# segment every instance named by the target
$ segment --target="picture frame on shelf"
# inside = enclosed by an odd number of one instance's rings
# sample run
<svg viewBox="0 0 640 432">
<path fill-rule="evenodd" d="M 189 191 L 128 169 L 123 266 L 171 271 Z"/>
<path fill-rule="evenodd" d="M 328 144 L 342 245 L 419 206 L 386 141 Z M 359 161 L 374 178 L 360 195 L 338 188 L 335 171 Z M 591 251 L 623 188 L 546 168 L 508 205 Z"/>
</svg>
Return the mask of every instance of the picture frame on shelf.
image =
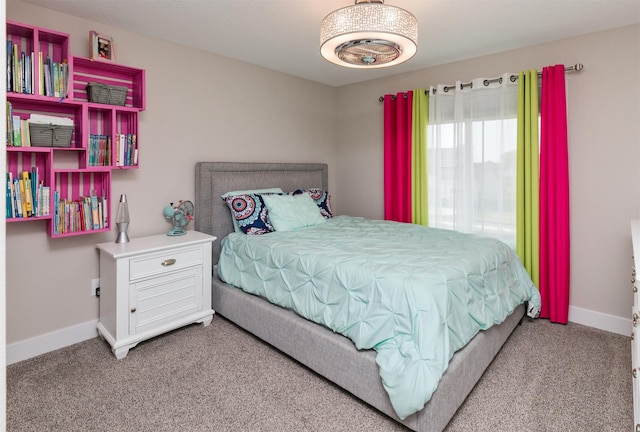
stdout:
<svg viewBox="0 0 640 432">
<path fill-rule="evenodd" d="M 115 43 L 113 37 L 104 35 L 94 31 L 90 31 L 90 58 L 93 60 L 105 61 L 110 62 L 115 62 L 116 58 L 116 54 Z"/>
</svg>

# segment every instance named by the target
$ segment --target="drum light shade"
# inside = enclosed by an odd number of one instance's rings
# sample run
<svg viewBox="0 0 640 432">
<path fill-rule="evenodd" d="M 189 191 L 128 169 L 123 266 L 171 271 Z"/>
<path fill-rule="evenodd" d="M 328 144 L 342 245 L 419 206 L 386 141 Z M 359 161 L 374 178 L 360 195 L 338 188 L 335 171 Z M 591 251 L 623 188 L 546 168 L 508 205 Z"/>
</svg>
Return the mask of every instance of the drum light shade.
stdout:
<svg viewBox="0 0 640 432">
<path fill-rule="evenodd" d="M 354 5 L 339 9 L 326 16 L 321 23 L 320 48 L 322 56 L 327 60 L 338 65 L 356 68 L 377 68 L 391 66 L 405 62 L 414 56 L 417 50 L 417 20 L 413 15 L 404 9 L 384 4 L 383 0 L 357 0 Z"/>
</svg>

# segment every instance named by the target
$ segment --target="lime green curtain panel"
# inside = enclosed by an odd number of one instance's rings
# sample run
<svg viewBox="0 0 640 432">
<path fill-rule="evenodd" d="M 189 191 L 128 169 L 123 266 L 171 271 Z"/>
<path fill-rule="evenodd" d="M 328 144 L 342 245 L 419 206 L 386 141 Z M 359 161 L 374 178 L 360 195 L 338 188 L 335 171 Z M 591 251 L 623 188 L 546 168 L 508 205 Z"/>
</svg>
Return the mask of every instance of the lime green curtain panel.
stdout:
<svg viewBox="0 0 640 432">
<path fill-rule="evenodd" d="M 518 115 L 517 168 L 517 186 L 516 199 L 517 203 L 516 216 L 516 250 L 535 285 L 539 287 L 539 168 L 538 101 L 538 79 L 537 70 L 520 71 L 518 82 Z"/>
<path fill-rule="evenodd" d="M 416 89 L 413 93 L 412 146 L 412 223 L 428 226 L 428 202 L 427 163 L 427 138 L 429 98 L 428 91 L 424 89 Z"/>
</svg>

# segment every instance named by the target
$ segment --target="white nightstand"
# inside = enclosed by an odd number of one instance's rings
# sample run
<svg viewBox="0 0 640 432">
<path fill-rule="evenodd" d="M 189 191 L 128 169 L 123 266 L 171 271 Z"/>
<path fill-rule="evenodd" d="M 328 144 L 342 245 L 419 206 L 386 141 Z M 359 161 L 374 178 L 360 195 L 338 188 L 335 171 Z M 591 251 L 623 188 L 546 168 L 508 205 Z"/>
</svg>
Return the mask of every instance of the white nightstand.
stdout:
<svg viewBox="0 0 640 432">
<path fill-rule="evenodd" d="M 100 251 L 100 320 L 97 326 L 98 333 L 109 343 L 116 358 L 121 359 L 127 355 L 129 350 L 142 341 L 185 325 L 198 322 L 206 326 L 211 323 L 214 312 L 211 307 L 212 243 L 216 237 L 195 231 L 187 231 L 187 235 L 171 237 L 165 234 L 133 239 L 128 243 L 118 244 L 111 242 L 96 245 Z"/>
<path fill-rule="evenodd" d="M 632 353 L 631 357 L 632 361 L 632 370 L 634 417 L 634 422 L 635 428 L 632 430 L 640 432 L 640 332 L 638 328 L 640 324 L 640 294 L 638 290 L 639 281 L 637 281 L 638 275 L 637 271 L 640 271 L 640 220 L 632 220 L 631 225 L 633 256 L 633 261 L 631 273 L 631 279 L 633 295 L 632 316 L 632 324 L 631 343 Z"/>
</svg>

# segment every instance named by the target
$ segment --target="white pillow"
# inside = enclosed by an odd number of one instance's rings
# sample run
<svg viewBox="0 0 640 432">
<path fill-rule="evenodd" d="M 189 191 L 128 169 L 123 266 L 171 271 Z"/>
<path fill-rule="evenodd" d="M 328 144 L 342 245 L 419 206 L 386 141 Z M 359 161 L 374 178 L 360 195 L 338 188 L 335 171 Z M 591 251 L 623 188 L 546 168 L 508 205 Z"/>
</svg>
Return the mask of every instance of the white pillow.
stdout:
<svg viewBox="0 0 640 432">
<path fill-rule="evenodd" d="M 292 231 L 300 228 L 322 224 L 326 221 L 315 202 L 310 195 L 305 193 L 297 195 L 261 195 L 267 208 L 271 224 L 276 231 Z"/>
<path fill-rule="evenodd" d="M 236 195 L 251 194 L 274 193 L 284 193 L 281 188 L 266 188 L 262 189 L 242 190 L 230 191 L 225 193 L 220 197 L 224 200 L 229 196 Z M 232 220 L 234 231 L 242 233 L 242 231 L 238 225 L 237 221 L 232 215 Z"/>
</svg>

